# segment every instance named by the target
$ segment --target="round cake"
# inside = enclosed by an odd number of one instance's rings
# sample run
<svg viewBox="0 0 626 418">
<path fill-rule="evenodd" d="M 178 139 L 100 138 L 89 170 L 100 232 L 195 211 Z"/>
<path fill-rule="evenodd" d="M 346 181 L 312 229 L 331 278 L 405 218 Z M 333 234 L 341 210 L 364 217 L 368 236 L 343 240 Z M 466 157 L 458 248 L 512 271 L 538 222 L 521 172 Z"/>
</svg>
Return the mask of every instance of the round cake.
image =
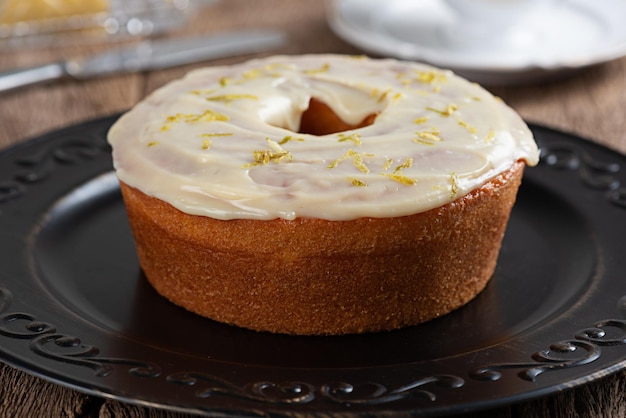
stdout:
<svg viewBox="0 0 626 418">
<path fill-rule="evenodd" d="M 526 166 L 538 163 L 538 149 L 527 126 L 515 112 L 482 88 L 449 72 L 418 63 L 335 55 L 275 56 L 234 65 L 200 69 L 159 89 L 120 118 L 109 131 L 114 161 L 143 273 L 155 289 L 172 302 L 207 318 L 255 330 L 302 335 L 333 335 L 391 330 L 432 320 L 466 304 L 483 290 L 493 273 L 508 219 Z"/>
</svg>

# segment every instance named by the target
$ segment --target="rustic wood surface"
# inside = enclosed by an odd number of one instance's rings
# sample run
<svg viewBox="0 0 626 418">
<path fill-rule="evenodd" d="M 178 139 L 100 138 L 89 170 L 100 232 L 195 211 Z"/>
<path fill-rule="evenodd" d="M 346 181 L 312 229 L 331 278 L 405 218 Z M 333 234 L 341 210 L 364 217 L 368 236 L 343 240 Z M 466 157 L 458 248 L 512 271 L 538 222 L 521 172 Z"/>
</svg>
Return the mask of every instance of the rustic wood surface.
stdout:
<svg viewBox="0 0 626 418">
<path fill-rule="evenodd" d="M 491 91 L 505 100 L 527 120 L 574 133 L 626 153 L 626 58 L 583 70 L 564 79 L 545 84 L 517 87 L 491 87 Z M 161 71 L 117 76 L 80 82 L 69 80 L 0 95 L 0 149 L 45 132 L 82 121 L 115 113 L 127 109 L 163 83 L 181 76 L 199 64 Z M 320 53 L 327 52 L 357 54 L 362 52 L 337 38 L 327 27 L 321 2 L 310 0 L 303 1 L 277 0 L 223 0 L 197 13 L 185 28 L 168 35 L 173 36 L 216 32 L 236 28 L 280 28 L 288 34 L 290 43 L 273 53 Z M 186 415 L 137 406 L 87 395 L 46 381 L 0 363 L 0 417 L 182 417 Z M 484 417 L 626 417 L 626 372 L 620 372 L 587 385 L 551 396 L 472 415 Z M 17 51 L 0 51 L 0 69 L 37 64 L 96 51 L 111 46 L 89 44 Z M 217 61 L 224 64 L 241 61 L 243 57 Z"/>
</svg>

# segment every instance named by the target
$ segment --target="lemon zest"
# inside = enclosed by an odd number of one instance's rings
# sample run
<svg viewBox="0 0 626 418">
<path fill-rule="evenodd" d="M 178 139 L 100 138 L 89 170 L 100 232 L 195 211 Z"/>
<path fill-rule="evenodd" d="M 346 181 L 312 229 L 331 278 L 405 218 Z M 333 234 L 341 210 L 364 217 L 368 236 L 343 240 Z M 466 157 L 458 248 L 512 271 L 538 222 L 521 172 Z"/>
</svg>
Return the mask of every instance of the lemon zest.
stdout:
<svg viewBox="0 0 626 418">
<path fill-rule="evenodd" d="M 338 136 L 338 141 L 341 142 L 353 141 L 356 145 L 360 145 L 361 143 L 360 134 L 356 132 L 351 134 L 347 135 L 343 133 L 339 133 Z"/>
<path fill-rule="evenodd" d="M 453 114 L 458 108 L 459 107 L 455 104 L 451 104 L 446 107 L 446 108 L 442 110 L 431 107 L 426 107 L 427 110 L 438 113 L 442 116 L 447 117 Z"/>
<path fill-rule="evenodd" d="M 348 178 L 348 180 L 350 180 L 352 185 L 358 187 L 367 187 L 367 183 L 362 180 L 354 178 Z"/>
<path fill-rule="evenodd" d="M 330 64 L 326 63 L 324 64 L 323 64 L 321 68 L 313 69 L 309 69 L 303 70 L 304 73 L 310 75 L 311 75 L 328 72 L 330 69 Z"/>
<path fill-rule="evenodd" d="M 270 149 L 256 150 L 253 151 L 253 157 L 254 161 L 245 165 L 244 167 L 248 167 L 262 165 L 266 165 L 271 162 L 278 163 L 284 161 L 286 158 L 289 162 L 293 160 L 293 155 L 285 149 L 275 141 L 269 138 L 266 138 L 266 142 L 267 142 Z"/>
<path fill-rule="evenodd" d="M 327 168 L 335 168 L 342 162 L 348 159 L 351 159 L 355 167 L 360 171 L 366 174 L 370 172 L 369 168 L 365 164 L 363 161 L 363 157 L 370 157 L 374 155 L 365 153 L 360 154 L 351 149 L 349 149 L 346 153 L 339 158 L 327 165 Z"/>
<path fill-rule="evenodd" d="M 209 101 L 223 102 L 229 105 L 232 101 L 246 99 L 254 100 L 258 100 L 258 96 L 253 95 L 249 94 L 229 94 L 225 95 L 220 95 L 208 97 L 205 99 Z"/>
<path fill-rule="evenodd" d="M 450 196 L 453 200 L 456 197 L 459 190 L 458 176 L 456 172 L 452 172 L 450 176 Z"/>
<path fill-rule="evenodd" d="M 219 137 L 233 136 L 233 133 L 202 133 L 200 136 L 204 138 Z"/>
</svg>

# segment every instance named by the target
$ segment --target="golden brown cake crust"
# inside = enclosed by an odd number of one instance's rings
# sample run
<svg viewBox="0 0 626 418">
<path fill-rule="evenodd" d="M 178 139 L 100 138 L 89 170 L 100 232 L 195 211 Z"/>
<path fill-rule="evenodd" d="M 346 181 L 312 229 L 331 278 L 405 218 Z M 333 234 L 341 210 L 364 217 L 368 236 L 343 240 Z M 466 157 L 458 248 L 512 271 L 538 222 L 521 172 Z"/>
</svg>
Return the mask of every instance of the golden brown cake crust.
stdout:
<svg viewBox="0 0 626 418">
<path fill-rule="evenodd" d="M 509 170 L 494 178 L 478 189 L 442 207 L 410 216 L 391 218 L 363 218 L 350 221 L 332 221 L 308 219 L 260 221 L 243 219 L 226 221 L 187 214 L 122 182 L 121 186 L 142 269 L 150 282 L 158 292 L 176 304 L 196 313 L 215 320 L 255 330 L 304 335 L 327 335 L 389 330 L 420 323 L 443 315 L 467 303 L 485 287 L 494 270 L 502 239 L 525 167 L 524 162 L 517 162 Z"/>
</svg>

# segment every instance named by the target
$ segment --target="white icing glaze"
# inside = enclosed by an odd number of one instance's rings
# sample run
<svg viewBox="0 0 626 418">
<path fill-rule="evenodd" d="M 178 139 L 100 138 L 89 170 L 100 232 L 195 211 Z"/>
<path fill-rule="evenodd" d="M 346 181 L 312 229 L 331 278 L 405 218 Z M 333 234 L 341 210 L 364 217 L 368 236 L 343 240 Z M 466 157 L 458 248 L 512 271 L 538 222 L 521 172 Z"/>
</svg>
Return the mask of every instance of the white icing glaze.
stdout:
<svg viewBox="0 0 626 418">
<path fill-rule="evenodd" d="M 517 114 L 482 88 L 445 71 L 421 64 L 332 55 L 275 56 L 232 66 L 201 69 L 161 88 L 120 118 L 109 132 L 116 171 L 120 180 L 187 213 L 226 220 L 239 218 L 262 219 L 309 217 L 331 220 L 347 220 L 362 217 L 391 217 L 409 215 L 443 205 L 464 195 L 510 167 L 515 161 L 523 160 L 531 166 L 538 162 L 538 151 L 529 129 Z M 379 113 L 372 126 L 321 136 L 297 133 L 301 116 L 312 97 L 324 102 L 345 122 L 355 125 L 372 113 Z"/>
</svg>

